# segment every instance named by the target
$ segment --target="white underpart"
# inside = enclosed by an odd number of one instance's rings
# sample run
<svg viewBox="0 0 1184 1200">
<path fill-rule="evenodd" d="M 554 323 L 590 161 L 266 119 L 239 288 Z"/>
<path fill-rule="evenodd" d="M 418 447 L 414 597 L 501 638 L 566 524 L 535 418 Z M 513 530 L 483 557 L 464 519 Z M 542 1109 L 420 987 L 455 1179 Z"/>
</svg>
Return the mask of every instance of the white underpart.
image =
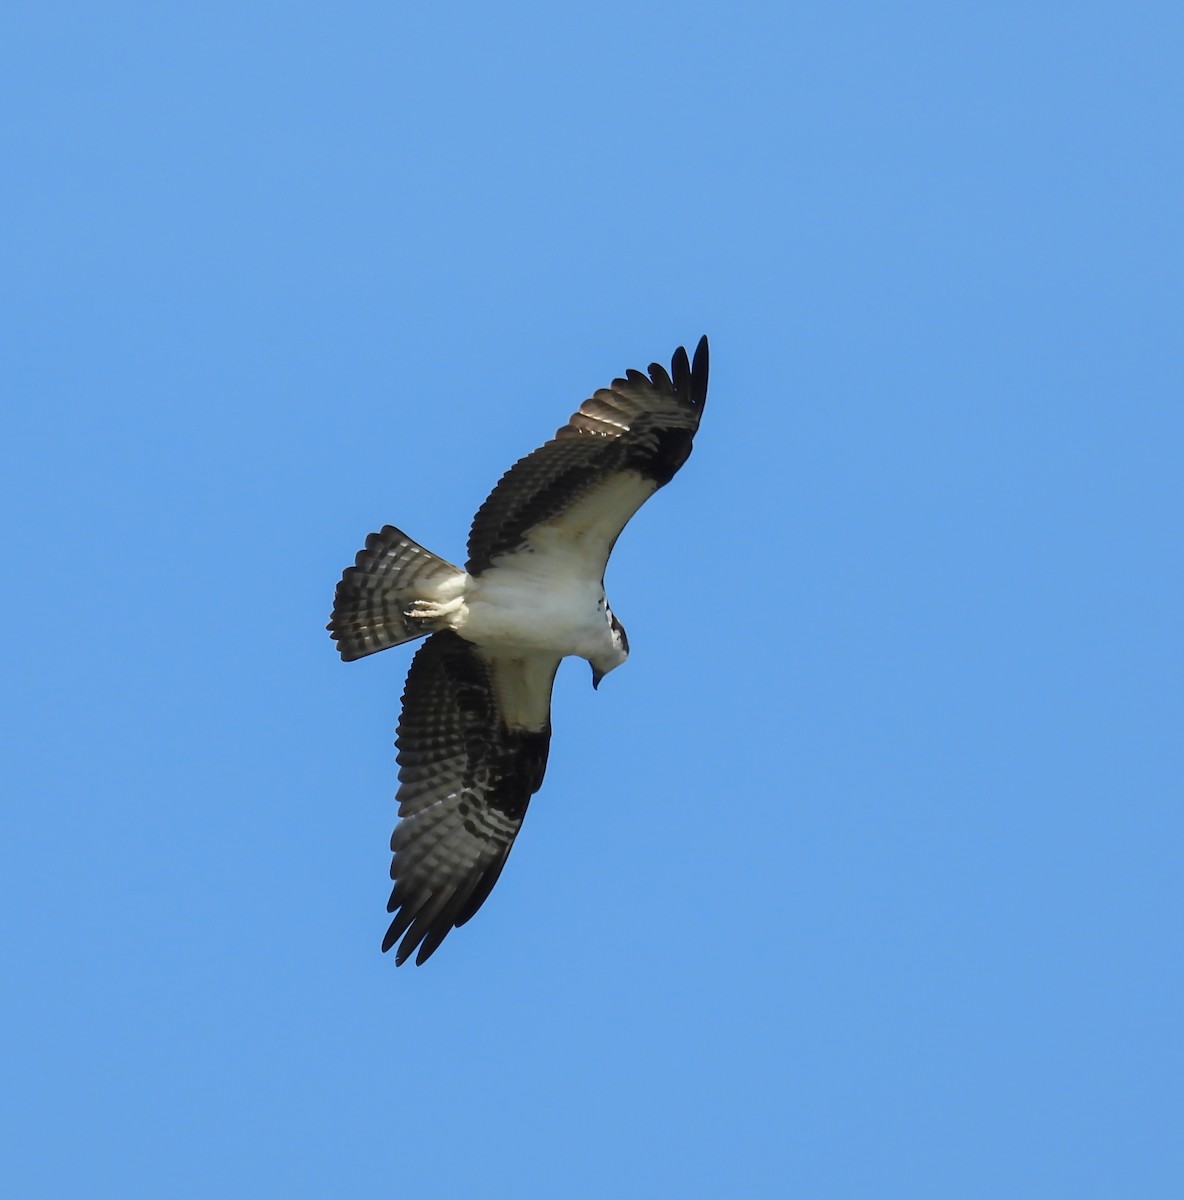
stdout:
<svg viewBox="0 0 1184 1200">
<path fill-rule="evenodd" d="M 614 646 L 602 581 L 607 556 L 622 526 L 655 489 L 654 482 L 632 472 L 616 474 L 606 484 L 593 490 L 560 516 L 531 530 L 525 549 L 502 557 L 478 577 L 466 576 L 463 606 L 457 608 L 450 625 L 469 641 L 487 649 L 580 656 L 594 662 L 612 656 Z"/>
<path fill-rule="evenodd" d="M 523 652 L 513 655 L 499 651 L 483 653 L 490 665 L 492 683 L 498 711 L 503 722 L 511 729 L 542 730 L 549 721 L 552 682 L 560 657 L 553 653 L 535 653 Z"/>
</svg>

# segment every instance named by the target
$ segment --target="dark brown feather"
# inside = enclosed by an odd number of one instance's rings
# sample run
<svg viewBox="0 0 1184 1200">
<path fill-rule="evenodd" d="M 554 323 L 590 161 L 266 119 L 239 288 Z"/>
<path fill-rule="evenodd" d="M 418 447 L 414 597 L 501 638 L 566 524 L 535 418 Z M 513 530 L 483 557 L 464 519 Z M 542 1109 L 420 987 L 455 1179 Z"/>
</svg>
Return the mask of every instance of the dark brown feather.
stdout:
<svg viewBox="0 0 1184 1200">
<path fill-rule="evenodd" d="M 496 707 L 487 661 L 476 648 L 452 632 L 438 632 L 419 649 L 409 671 L 397 735 L 399 771 L 399 822 L 392 836 L 392 891 L 387 910 L 394 914 L 382 946 L 384 951 L 400 941 L 395 960 L 401 964 L 419 947 L 416 963 L 424 962 L 452 928 L 470 919 L 488 896 L 505 863 L 532 796 L 543 783 L 551 729 L 511 730 L 502 723 Z"/>
<path fill-rule="evenodd" d="M 502 478 L 475 516 L 469 539 L 467 571 L 476 575 L 491 566 L 496 558 L 522 548 L 531 528 L 556 518 L 614 472 L 633 471 L 660 487 L 666 484 L 688 458 L 705 403 L 709 368 L 707 337 L 700 339 L 692 365 L 683 347 L 674 353 L 670 374 L 659 364 L 651 364 L 649 377 L 633 369 L 585 401 L 552 439 L 516 463 Z M 632 508 L 621 515 L 621 527 L 632 514 Z"/>
<path fill-rule="evenodd" d="M 327 627 L 344 661 L 352 661 L 389 647 L 430 634 L 435 629 L 431 623 L 409 618 L 406 614 L 407 605 L 427 588 L 450 575 L 460 575 L 459 569 L 435 555 L 393 526 L 388 525 L 367 537 L 364 549 L 357 554 L 354 565 L 346 569 L 336 589 L 333 612 Z"/>
</svg>

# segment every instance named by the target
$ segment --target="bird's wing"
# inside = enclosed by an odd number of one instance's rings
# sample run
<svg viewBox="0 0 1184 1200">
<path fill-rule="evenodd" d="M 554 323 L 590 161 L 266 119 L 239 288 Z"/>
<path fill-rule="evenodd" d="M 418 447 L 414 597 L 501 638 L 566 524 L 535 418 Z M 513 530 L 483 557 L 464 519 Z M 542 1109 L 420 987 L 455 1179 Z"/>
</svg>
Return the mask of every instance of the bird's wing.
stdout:
<svg viewBox="0 0 1184 1200">
<path fill-rule="evenodd" d="M 617 536 L 642 503 L 677 472 L 689 455 L 706 399 L 708 372 L 708 343 L 703 336 L 691 362 L 682 346 L 674 353 L 669 374 L 660 364 L 650 364 L 649 376 L 633 370 L 587 399 L 550 441 L 519 461 L 504 475 L 476 515 L 470 532 L 467 571 L 477 575 L 502 557 L 526 550 L 536 554 L 558 551 L 585 555 L 590 569 L 601 575 Z"/>
<path fill-rule="evenodd" d="M 394 916 L 382 945 L 384 952 L 401 939 L 395 958 L 400 965 L 419 947 L 415 962 L 422 965 L 453 927 L 461 925 L 476 913 L 497 881 L 525 815 L 529 800 L 542 784 L 549 750 L 551 693 L 558 657 L 499 658 L 479 649 L 449 630 L 431 636 L 414 657 L 407 679 L 397 737 L 399 772 L 399 821 L 391 838 L 393 891 L 387 908 Z"/>
</svg>

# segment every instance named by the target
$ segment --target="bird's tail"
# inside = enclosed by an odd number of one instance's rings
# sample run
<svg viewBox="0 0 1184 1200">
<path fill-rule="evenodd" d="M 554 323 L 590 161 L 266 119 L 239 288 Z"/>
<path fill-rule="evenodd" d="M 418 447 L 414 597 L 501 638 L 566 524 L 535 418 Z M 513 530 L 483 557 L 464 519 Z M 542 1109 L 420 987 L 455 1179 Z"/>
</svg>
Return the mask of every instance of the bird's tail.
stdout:
<svg viewBox="0 0 1184 1200">
<path fill-rule="evenodd" d="M 336 590 L 333 613 L 327 627 L 344 661 L 351 661 L 436 631 L 447 624 L 446 615 L 463 594 L 465 572 L 435 555 L 389 524 L 379 532 L 370 534 L 354 565 L 346 569 Z"/>
</svg>

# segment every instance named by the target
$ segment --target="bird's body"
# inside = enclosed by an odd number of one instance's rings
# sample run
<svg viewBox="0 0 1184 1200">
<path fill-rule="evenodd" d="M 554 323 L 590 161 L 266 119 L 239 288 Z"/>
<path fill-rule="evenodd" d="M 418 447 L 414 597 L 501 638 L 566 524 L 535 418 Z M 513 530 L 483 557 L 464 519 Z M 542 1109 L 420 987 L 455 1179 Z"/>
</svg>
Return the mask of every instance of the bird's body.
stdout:
<svg viewBox="0 0 1184 1200">
<path fill-rule="evenodd" d="M 429 634 L 409 671 L 398 735 L 400 821 L 392 838 L 392 921 L 382 949 L 402 940 L 395 958 L 400 964 L 419 946 L 416 962 L 423 963 L 449 931 L 477 912 L 500 873 L 530 800 L 542 782 L 550 739 L 550 703 L 553 679 L 562 657 L 578 656 L 591 663 L 594 684 L 628 657 L 628 639 L 606 600 L 603 580 L 606 563 L 622 527 L 650 495 L 669 480 L 688 456 L 707 393 L 707 342 L 703 338 L 691 366 L 684 349 L 675 353 L 670 373 L 652 364 L 649 378 L 636 371 L 593 394 L 551 440 L 509 470 L 474 517 L 465 571 L 439 558 L 390 525 L 371 536 L 339 584 L 329 629 L 346 661 Z"/>
<path fill-rule="evenodd" d="M 538 570 L 541 565 L 529 558 L 493 568 L 478 577 L 467 576 L 464 593 L 450 628 L 478 646 L 554 653 L 557 657 L 576 656 L 592 661 L 612 653 L 611 631 L 605 620 L 606 601 L 601 581 L 581 578 L 574 573 Z"/>
</svg>

